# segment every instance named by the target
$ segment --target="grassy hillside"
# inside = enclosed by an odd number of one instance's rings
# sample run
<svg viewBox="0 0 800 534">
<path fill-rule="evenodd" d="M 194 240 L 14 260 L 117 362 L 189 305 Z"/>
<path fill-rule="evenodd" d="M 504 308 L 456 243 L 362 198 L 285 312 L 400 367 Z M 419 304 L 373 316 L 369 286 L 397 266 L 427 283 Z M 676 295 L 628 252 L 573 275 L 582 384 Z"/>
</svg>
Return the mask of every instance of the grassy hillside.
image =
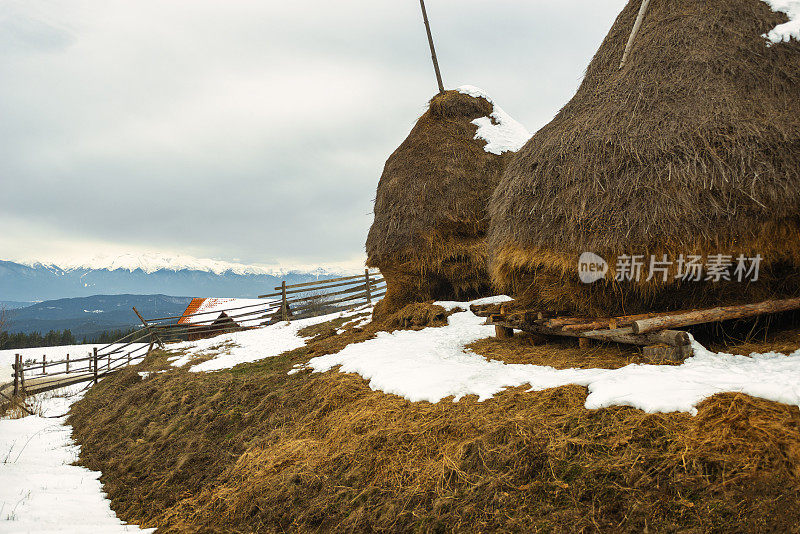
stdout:
<svg viewBox="0 0 800 534">
<path fill-rule="evenodd" d="M 167 531 L 198 532 L 364 531 L 483 532 L 493 531 L 732 532 L 777 531 L 797 533 L 800 523 L 800 412 L 798 408 L 738 394 L 719 394 L 700 403 L 697 417 L 685 413 L 651 414 L 627 407 L 586 410 L 586 388 L 573 385 L 537 392 L 515 387 L 481 403 L 471 396 L 458 402 L 415 403 L 370 389 L 362 377 L 336 372 L 287 374 L 293 365 L 372 337 L 379 328 L 372 324 L 336 335 L 336 325 L 319 325 L 303 333 L 312 336 L 305 347 L 262 361 L 215 373 L 192 373 L 179 369 L 143 378 L 132 369 L 103 381 L 73 408 L 74 439 L 82 446 L 81 463 L 104 473 L 102 480 L 120 518 Z M 541 360 L 542 349 L 517 339 L 476 343 L 474 349 L 520 361 Z M 595 352 L 594 365 L 616 367 L 636 357 L 603 347 Z M 552 346 L 556 366 L 569 366 L 574 346 Z M 152 370 L 166 368 L 166 353 L 153 353 L 145 366 Z M 435 312 L 422 321 L 398 320 L 390 328 L 432 320 L 443 325 L 443 314 Z"/>
</svg>

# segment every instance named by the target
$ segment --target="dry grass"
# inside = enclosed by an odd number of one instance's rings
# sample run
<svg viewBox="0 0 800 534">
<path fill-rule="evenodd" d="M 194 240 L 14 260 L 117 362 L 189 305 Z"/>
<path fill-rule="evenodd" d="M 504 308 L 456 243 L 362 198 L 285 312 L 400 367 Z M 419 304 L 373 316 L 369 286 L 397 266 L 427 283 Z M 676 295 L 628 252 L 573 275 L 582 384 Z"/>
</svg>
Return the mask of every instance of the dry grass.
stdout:
<svg viewBox="0 0 800 534">
<path fill-rule="evenodd" d="M 322 338 L 317 334 L 301 349 L 228 371 L 206 374 L 175 370 L 142 380 L 133 368 L 103 381 L 72 409 L 73 436 L 82 445 L 81 464 L 102 471 L 104 485 L 120 518 L 169 532 L 397 531 L 441 532 L 543 531 L 548 532 L 735 532 L 800 531 L 800 409 L 736 394 L 720 394 L 701 403 L 696 418 L 683 413 L 649 414 L 629 407 L 585 410 L 586 388 L 571 386 L 530 393 L 525 386 L 509 390 L 481 403 L 471 396 L 458 402 L 414 403 L 370 389 L 361 377 L 335 372 L 286 374 L 294 365 L 373 336 L 379 327 L 372 324 Z M 572 366 L 618 367 L 637 357 L 613 347 L 596 347 L 582 363 L 577 348 L 561 344 L 531 345 L 523 336 L 505 342 L 482 340 L 471 347 L 482 354 L 509 362 Z M 436 306 L 410 307 L 397 316 L 442 319 Z M 160 368 L 166 355 L 153 354 L 146 365 Z"/>
</svg>

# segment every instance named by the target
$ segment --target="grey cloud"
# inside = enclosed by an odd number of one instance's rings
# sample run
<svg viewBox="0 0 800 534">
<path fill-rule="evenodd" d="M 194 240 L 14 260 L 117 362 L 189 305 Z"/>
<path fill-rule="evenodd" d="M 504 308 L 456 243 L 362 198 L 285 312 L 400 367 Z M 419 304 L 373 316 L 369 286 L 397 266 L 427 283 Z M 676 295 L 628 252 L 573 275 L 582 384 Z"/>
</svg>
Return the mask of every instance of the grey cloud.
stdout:
<svg viewBox="0 0 800 534">
<path fill-rule="evenodd" d="M 279 2 L 243 3 L 195 2 L 84 2 L 68 6 L 33 0 L 3 13 L 0 34 L 18 43 L 0 53 L 0 210 L 9 217 L 31 221 L 31 228 L 52 228 L 86 242 L 110 243 L 269 263 L 279 258 L 305 262 L 347 260 L 362 252 L 376 185 L 385 159 L 404 138 L 436 89 L 417 2 Z M 573 93 L 588 62 L 625 1 L 621 0 L 575 0 L 556 2 L 427 1 L 445 79 L 449 88 L 467 83 L 486 88 L 498 104 L 533 131 L 546 123 Z M 48 254 L 46 231 L 42 229 L 41 255 Z"/>
</svg>

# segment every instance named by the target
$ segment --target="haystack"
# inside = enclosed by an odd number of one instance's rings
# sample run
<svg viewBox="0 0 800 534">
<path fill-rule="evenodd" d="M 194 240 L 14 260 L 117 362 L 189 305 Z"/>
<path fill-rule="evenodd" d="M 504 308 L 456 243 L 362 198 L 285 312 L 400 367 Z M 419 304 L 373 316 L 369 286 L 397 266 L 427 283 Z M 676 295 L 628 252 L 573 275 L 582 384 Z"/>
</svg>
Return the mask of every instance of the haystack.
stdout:
<svg viewBox="0 0 800 534">
<path fill-rule="evenodd" d="M 387 281 L 387 293 L 377 315 L 392 313 L 409 303 L 438 299 L 465 299 L 484 295 L 491 291 L 486 264 L 485 236 L 488 224 L 486 212 L 489 197 L 499 181 L 504 164 L 510 152 L 519 148 L 530 136 L 522 126 L 507 115 L 477 88 L 466 86 L 435 96 L 406 139 L 387 161 L 378 185 L 374 209 L 374 221 L 366 242 L 369 266 L 379 268 Z"/>
<path fill-rule="evenodd" d="M 490 204 L 491 227 L 489 232 L 493 281 L 528 304 L 562 310 L 600 314 L 688 308 L 798 294 L 800 255 L 800 43 L 794 40 L 772 44 L 763 36 L 788 19 L 760 0 L 651 0 L 624 67 L 619 64 L 642 2 L 631 0 L 617 19 L 588 68 L 584 79 L 573 99 L 519 151 L 508 166 Z M 762 258 L 758 282 L 714 280 L 682 281 L 676 277 L 680 255 L 701 255 L 705 267 L 718 254 Z M 615 281 L 617 259 L 622 255 L 642 255 L 645 263 L 666 254 L 673 263 L 666 282 L 658 275 L 646 282 L 648 264 L 640 281 Z M 579 282 L 578 257 L 590 251 L 609 261 L 607 277 L 590 285 Z"/>
</svg>

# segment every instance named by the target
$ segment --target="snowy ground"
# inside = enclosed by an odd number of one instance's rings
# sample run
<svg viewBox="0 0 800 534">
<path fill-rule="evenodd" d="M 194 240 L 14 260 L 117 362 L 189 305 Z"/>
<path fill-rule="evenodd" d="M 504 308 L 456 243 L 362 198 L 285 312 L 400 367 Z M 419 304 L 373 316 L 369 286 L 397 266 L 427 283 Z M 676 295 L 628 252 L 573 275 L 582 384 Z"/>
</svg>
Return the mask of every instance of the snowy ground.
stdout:
<svg viewBox="0 0 800 534">
<path fill-rule="evenodd" d="M 184 351 L 183 356 L 172 357 L 172 365 L 179 367 L 187 365 L 195 358 L 212 355 L 211 359 L 192 366 L 189 370 L 193 372 L 212 371 L 230 368 L 241 363 L 251 362 L 278 355 L 284 352 L 302 347 L 307 339 L 298 335 L 298 331 L 304 327 L 344 317 L 353 317 L 359 314 L 367 313 L 371 316 L 372 306 L 361 306 L 351 310 L 289 322 L 283 322 L 257 329 L 231 333 L 202 340 L 170 344 L 166 347 L 170 350 Z"/>
<path fill-rule="evenodd" d="M 44 354 L 48 361 L 57 361 L 65 359 L 67 354 L 72 358 L 84 358 L 91 355 L 94 347 L 100 348 L 105 347 L 107 343 L 95 344 L 71 345 L 66 346 L 0 350 L 0 383 L 10 382 L 13 378 L 13 365 L 15 354 L 21 354 L 24 361 L 36 361 L 41 362 Z M 55 366 L 47 366 L 48 374 L 52 373 L 65 372 L 66 364 Z M 145 343 L 135 343 L 125 347 L 126 353 L 148 345 Z M 81 362 L 77 364 L 71 364 L 71 370 L 77 370 L 77 365 L 88 368 L 88 362 Z M 124 353 L 112 355 L 117 358 Z M 110 348 L 103 351 L 108 352 Z M 29 375 L 26 370 L 26 377 Z"/>
<path fill-rule="evenodd" d="M 766 399 L 800 406 L 800 351 L 787 355 L 772 353 L 741 356 L 710 352 L 694 341 L 695 356 L 678 366 L 632 364 L 619 369 L 555 369 L 551 367 L 525 364 L 510 364 L 489 360 L 463 348 L 468 344 L 494 334 L 494 327 L 483 325 L 484 319 L 464 310 L 449 316 L 449 326 L 413 331 L 380 332 L 375 339 L 348 346 L 340 352 L 310 359 L 307 367 L 317 372 L 326 371 L 340 365 L 340 372 L 357 373 L 367 380 L 373 389 L 402 396 L 410 400 L 436 402 L 449 396 L 458 398 L 473 394 L 484 400 L 507 388 L 529 384 L 532 391 L 572 384 L 587 386 L 590 391 L 585 407 L 592 409 L 616 405 L 634 406 L 648 412 L 696 411 L 695 406 L 705 398 L 720 392 L 741 392 Z M 468 303 L 439 302 L 447 308 L 468 308 Z M 506 297 L 495 297 L 474 302 L 502 301 Z"/>
<path fill-rule="evenodd" d="M 30 404 L 38 405 L 34 411 L 42 415 L 0 420 L 0 511 L 0 533 L 47 532 L 60 533 L 151 532 L 155 529 L 142 530 L 134 525 L 126 525 L 117 518 L 111 509 L 99 482 L 100 473 L 70 464 L 76 461 L 80 449 L 71 440 L 71 428 L 65 424 L 65 415 L 72 403 L 80 398 L 82 386 L 74 386 L 60 391 L 43 394 Z"/>
<path fill-rule="evenodd" d="M 339 367 L 340 372 L 357 373 L 367 380 L 373 389 L 402 396 L 412 401 L 437 402 L 452 395 L 456 401 L 466 395 L 476 395 L 483 401 L 509 387 L 528 385 L 532 391 L 572 384 L 584 385 L 590 390 L 585 407 L 592 409 L 616 405 L 634 406 L 650 413 L 680 411 L 696 413 L 696 405 L 709 396 L 722 392 L 740 392 L 774 401 L 800 406 L 800 351 L 787 355 L 777 353 L 755 354 L 744 356 L 710 352 L 694 341 L 694 356 L 679 366 L 632 364 L 619 369 L 556 369 L 551 367 L 525 364 L 509 364 L 487 359 L 464 348 L 472 342 L 494 335 L 494 328 L 483 324 L 485 320 L 468 311 L 458 311 L 448 318 L 448 326 L 427 328 L 419 331 L 380 332 L 374 339 L 350 345 L 338 353 L 313 358 L 303 367 L 319 373 Z M 187 354 L 174 361 L 174 365 L 186 365 L 193 357 L 216 353 L 213 359 L 192 367 L 191 371 L 213 371 L 269 357 L 303 346 L 306 340 L 296 334 L 301 327 L 367 311 L 363 309 L 275 325 L 257 330 L 231 334 L 201 341 L 169 346 L 186 350 Z M 469 304 L 506 301 L 508 297 L 501 296 L 470 302 L 439 302 L 443 307 L 469 309 Z"/>
</svg>

